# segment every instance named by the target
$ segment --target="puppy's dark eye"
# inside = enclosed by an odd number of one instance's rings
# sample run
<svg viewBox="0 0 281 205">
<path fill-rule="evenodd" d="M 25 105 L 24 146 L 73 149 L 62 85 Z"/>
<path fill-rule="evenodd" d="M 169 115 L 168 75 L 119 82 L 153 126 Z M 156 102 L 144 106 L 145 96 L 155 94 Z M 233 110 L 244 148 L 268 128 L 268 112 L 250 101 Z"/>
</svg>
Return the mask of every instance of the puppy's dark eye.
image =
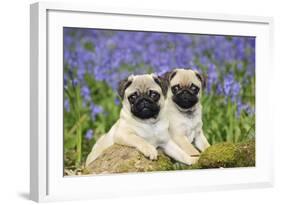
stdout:
<svg viewBox="0 0 281 205">
<path fill-rule="evenodd" d="M 200 89 L 198 88 L 200 87 L 195 86 L 197 85 L 191 84 L 190 88 L 191 92 L 195 95 L 197 95 Z"/>
<path fill-rule="evenodd" d="M 160 97 L 160 94 L 158 92 L 151 90 L 149 91 L 149 95 L 154 101 L 158 101 Z"/>
<path fill-rule="evenodd" d="M 175 94 L 180 90 L 180 86 L 178 85 L 174 85 L 173 87 L 172 85 L 172 89 L 171 87 L 173 94 Z"/>
<path fill-rule="evenodd" d="M 131 94 L 128 98 L 129 101 L 132 105 L 134 103 L 138 95 L 136 91 L 135 93 Z"/>
</svg>

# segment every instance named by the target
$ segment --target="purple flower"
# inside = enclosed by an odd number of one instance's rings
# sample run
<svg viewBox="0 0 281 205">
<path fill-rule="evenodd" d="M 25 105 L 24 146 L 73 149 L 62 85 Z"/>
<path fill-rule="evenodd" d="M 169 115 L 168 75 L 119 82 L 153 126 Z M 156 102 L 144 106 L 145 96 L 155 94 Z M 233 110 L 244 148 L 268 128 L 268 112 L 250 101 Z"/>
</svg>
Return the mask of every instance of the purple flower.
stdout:
<svg viewBox="0 0 281 205">
<path fill-rule="evenodd" d="M 69 99 L 65 99 L 64 102 L 64 107 L 67 112 L 70 112 L 70 106 Z"/>
<path fill-rule="evenodd" d="M 91 113 L 92 120 L 95 120 L 97 115 L 103 112 L 103 108 L 101 106 L 95 105 L 92 101 L 90 105 Z"/>
<path fill-rule="evenodd" d="M 72 83 L 73 87 L 76 87 L 78 85 L 78 81 L 75 77 L 75 79 L 73 79 Z"/>
<path fill-rule="evenodd" d="M 84 137 L 89 140 L 93 138 L 94 133 L 92 129 L 91 129 L 87 130 L 87 131 Z"/>
<path fill-rule="evenodd" d="M 208 75 L 207 84 L 207 89 L 208 93 L 210 93 L 212 86 L 213 85 L 217 83 L 218 79 L 218 74 L 216 68 L 217 67 L 213 64 L 210 64 L 208 68 L 208 70 L 207 77 Z"/>
<path fill-rule="evenodd" d="M 236 100 L 238 95 L 239 95 L 241 88 L 241 87 L 240 83 L 235 81 L 234 83 L 233 81 L 232 87 L 232 91 L 231 98 L 234 103 L 235 101 Z"/>
<path fill-rule="evenodd" d="M 232 95 L 231 94 L 232 86 L 234 81 L 234 77 L 233 74 L 229 74 L 225 77 L 224 81 L 223 90 L 224 90 L 224 94 L 228 96 Z"/>
<path fill-rule="evenodd" d="M 118 97 L 117 96 L 114 100 L 115 105 L 120 105 L 120 101 Z"/>
<path fill-rule="evenodd" d="M 224 93 L 223 85 L 222 84 L 218 84 L 217 87 L 216 91 L 219 95 L 223 95 Z"/>
<path fill-rule="evenodd" d="M 241 71 L 243 67 L 243 63 L 242 62 L 238 62 L 237 67 L 239 71 Z"/>
<path fill-rule="evenodd" d="M 240 82 L 237 82 L 234 77 L 234 74 L 232 73 L 230 73 L 225 76 L 223 84 L 218 84 L 217 86 L 217 90 L 216 90 L 219 95 L 223 95 L 227 98 L 225 100 L 226 102 L 229 97 L 233 103 L 234 102 L 241 99 L 239 95 L 241 90 L 241 87 Z"/>
<path fill-rule="evenodd" d="M 255 113 L 255 109 L 247 103 L 243 103 L 239 100 L 238 99 L 237 106 L 237 111 L 236 115 L 239 117 L 240 116 L 242 111 L 245 111 L 248 115 L 253 116 Z"/>
<path fill-rule="evenodd" d="M 67 88 L 67 76 L 65 75 L 64 74 L 63 81 L 64 88 Z"/>
<path fill-rule="evenodd" d="M 89 87 L 85 85 L 83 85 L 81 89 L 81 95 L 82 95 L 84 100 L 87 102 L 89 102 L 91 99 L 91 93 Z"/>
</svg>

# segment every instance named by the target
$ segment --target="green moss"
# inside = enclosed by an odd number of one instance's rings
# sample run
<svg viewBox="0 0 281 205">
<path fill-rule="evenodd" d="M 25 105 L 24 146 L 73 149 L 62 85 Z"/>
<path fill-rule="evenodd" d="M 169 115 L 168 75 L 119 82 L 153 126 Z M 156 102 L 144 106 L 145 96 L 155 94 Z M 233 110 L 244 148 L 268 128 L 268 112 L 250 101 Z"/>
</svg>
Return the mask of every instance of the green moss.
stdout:
<svg viewBox="0 0 281 205">
<path fill-rule="evenodd" d="M 237 167 L 250 167 L 255 166 L 255 142 L 254 140 L 243 143 L 242 143 L 238 145 L 236 150 L 235 157 L 237 159 L 236 164 Z"/>
<path fill-rule="evenodd" d="M 201 168 L 205 168 L 234 167 L 244 167 L 255 166 L 255 142 L 256 141 L 252 140 L 244 143 L 231 144 L 233 143 L 224 143 L 216 144 L 210 147 L 202 153 L 198 162 L 198 166 Z"/>
<path fill-rule="evenodd" d="M 204 152 L 202 153 L 198 162 L 198 165 L 202 168 L 224 167 L 230 167 L 234 166 L 235 162 L 235 145 L 230 143 L 222 143 L 210 147 Z"/>
<path fill-rule="evenodd" d="M 160 152 L 159 153 L 158 158 L 155 162 L 155 167 L 154 165 L 152 170 L 149 171 L 157 171 L 157 170 L 161 171 L 165 171 L 172 170 L 173 168 L 173 164 L 171 160 L 172 159 L 169 159 L 162 151 Z"/>
</svg>

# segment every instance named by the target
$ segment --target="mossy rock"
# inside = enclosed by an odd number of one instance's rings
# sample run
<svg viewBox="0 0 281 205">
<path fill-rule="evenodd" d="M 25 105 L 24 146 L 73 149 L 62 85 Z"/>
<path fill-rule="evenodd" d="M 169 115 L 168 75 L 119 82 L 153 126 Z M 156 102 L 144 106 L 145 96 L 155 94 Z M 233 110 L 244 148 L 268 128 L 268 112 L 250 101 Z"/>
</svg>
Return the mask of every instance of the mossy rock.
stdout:
<svg viewBox="0 0 281 205">
<path fill-rule="evenodd" d="M 197 163 L 191 166 L 184 165 L 171 159 L 160 150 L 159 151 L 158 159 L 153 161 L 148 159 L 144 155 L 134 148 L 120 145 L 114 145 L 105 150 L 103 154 L 83 170 L 83 174 L 100 174 L 115 173 L 138 172 L 160 171 L 177 170 L 204 169 L 208 168 L 247 167 L 255 166 L 255 141 L 252 140 L 247 142 L 234 144 L 232 143 L 220 143 L 211 146 L 202 153 Z"/>
<path fill-rule="evenodd" d="M 138 172 L 161 171 L 173 170 L 173 164 L 171 159 L 167 156 L 160 150 L 158 156 L 157 160 L 150 160 L 144 156 L 144 155 L 134 148 L 115 144 L 104 151 L 104 153 L 100 156 L 87 167 L 83 170 L 83 174 L 100 174 L 115 173 Z"/>
<path fill-rule="evenodd" d="M 232 144 L 234 143 L 221 143 L 211 146 L 202 153 L 197 164 L 197 167 L 204 168 L 219 168 L 224 167 L 222 168 L 237 167 L 250 167 L 255 166 L 255 142 L 254 140 L 250 140 L 250 141 L 242 143 Z"/>
</svg>

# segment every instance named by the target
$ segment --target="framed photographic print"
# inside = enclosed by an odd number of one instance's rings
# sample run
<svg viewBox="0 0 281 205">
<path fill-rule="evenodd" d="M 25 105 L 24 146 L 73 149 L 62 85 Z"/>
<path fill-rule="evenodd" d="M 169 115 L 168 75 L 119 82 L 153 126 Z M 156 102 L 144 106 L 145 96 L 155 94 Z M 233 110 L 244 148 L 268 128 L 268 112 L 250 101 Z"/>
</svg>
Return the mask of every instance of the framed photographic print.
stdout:
<svg viewBox="0 0 281 205">
<path fill-rule="evenodd" d="M 97 8 L 93 5 L 82 5 L 55 3 L 37 3 L 31 5 L 31 34 L 30 38 L 31 52 L 31 118 L 30 159 L 31 163 L 30 180 L 30 196 L 32 200 L 39 201 L 64 200 L 136 195 L 151 193 L 166 193 L 273 186 L 273 168 L 272 159 L 273 139 L 270 127 L 270 115 L 265 108 L 269 106 L 267 89 L 271 86 L 269 81 L 272 69 L 272 19 L 268 17 L 258 17 L 200 13 L 112 8 Z"/>
</svg>

